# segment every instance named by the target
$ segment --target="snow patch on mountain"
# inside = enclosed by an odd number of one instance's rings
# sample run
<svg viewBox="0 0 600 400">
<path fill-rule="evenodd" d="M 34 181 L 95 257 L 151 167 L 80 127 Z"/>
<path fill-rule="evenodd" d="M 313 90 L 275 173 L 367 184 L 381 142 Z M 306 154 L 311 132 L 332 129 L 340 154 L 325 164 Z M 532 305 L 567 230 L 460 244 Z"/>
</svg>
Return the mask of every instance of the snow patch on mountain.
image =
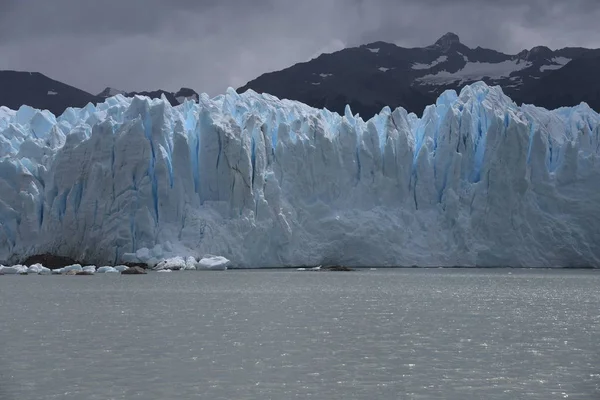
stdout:
<svg viewBox="0 0 600 400">
<path fill-rule="evenodd" d="M 445 84 L 453 82 L 463 83 L 476 81 L 485 78 L 497 79 L 509 77 L 511 73 L 528 68 L 533 64 L 518 60 L 509 60 L 496 63 L 472 62 L 468 62 L 464 67 L 456 72 L 440 71 L 434 74 L 429 74 L 417 79 L 424 84 L 433 85 Z"/>
<path fill-rule="evenodd" d="M 571 59 L 564 57 L 556 57 L 551 60 L 554 64 L 548 65 L 544 65 L 540 67 L 540 71 L 543 72 L 547 70 L 554 70 L 562 68 L 566 64 L 571 61 Z"/>
<path fill-rule="evenodd" d="M 414 63 L 411 68 L 415 70 L 429 69 L 437 65 L 446 61 L 447 61 L 448 57 L 444 55 L 438 58 L 431 63 L 430 64 Z"/>
<path fill-rule="evenodd" d="M 458 92 L 446 91 L 420 118 L 401 109 L 386 109 L 366 122 L 346 108 L 344 116 L 249 91 L 239 96 L 233 89 L 212 99 L 201 94 L 198 105 L 190 101 L 173 108 L 166 100 L 117 95 L 100 104 L 68 110 L 60 117 L 24 106 L 17 111 L 0 108 L 0 259 L 13 264 L 30 255 L 52 253 L 100 265 L 119 265 L 127 254 L 201 259 L 208 254 L 219 254 L 241 267 L 335 264 L 355 266 L 394 265 L 449 266 L 597 266 L 600 260 L 600 154 L 600 116 L 586 105 L 550 111 L 532 106 L 518 107 L 498 88 L 476 83 Z"/>
</svg>

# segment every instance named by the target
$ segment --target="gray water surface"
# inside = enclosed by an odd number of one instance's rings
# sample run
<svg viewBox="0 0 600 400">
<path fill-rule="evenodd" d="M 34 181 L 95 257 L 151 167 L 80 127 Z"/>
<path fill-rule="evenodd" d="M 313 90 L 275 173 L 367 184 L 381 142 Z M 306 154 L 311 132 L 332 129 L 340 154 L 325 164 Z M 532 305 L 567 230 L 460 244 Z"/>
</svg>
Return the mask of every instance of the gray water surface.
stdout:
<svg viewBox="0 0 600 400">
<path fill-rule="evenodd" d="M 0 400 L 49 399 L 385 399 L 600 399 L 600 271 L 504 270 L 381 269 L 350 272 L 247 271 L 154 273 L 143 276 L 0 276 Z"/>
</svg>

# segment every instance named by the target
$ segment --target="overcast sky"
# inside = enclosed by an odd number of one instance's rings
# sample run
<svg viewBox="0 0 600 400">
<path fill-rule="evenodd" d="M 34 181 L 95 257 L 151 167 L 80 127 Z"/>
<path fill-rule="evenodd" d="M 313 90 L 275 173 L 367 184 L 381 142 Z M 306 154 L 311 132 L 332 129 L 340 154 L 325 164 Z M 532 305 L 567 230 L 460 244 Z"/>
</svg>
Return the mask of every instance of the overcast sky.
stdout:
<svg viewBox="0 0 600 400">
<path fill-rule="evenodd" d="M 408 47 L 429 45 L 448 30 L 457 33 L 465 45 L 487 47 L 511 53 L 538 45 L 559 48 L 569 46 L 600 47 L 600 4 L 595 0 L 253 0 L 0 0 L 0 69 L 39 71 L 53 78 L 94 93 L 110 86 L 128 91 L 157 89 L 176 90 L 183 86 L 214 95 L 221 93 L 229 86 L 238 87 L 265 72 L 281 69 L 301 61 L 306 61 L 321 53 L 380 40 Z"/>
</svg>

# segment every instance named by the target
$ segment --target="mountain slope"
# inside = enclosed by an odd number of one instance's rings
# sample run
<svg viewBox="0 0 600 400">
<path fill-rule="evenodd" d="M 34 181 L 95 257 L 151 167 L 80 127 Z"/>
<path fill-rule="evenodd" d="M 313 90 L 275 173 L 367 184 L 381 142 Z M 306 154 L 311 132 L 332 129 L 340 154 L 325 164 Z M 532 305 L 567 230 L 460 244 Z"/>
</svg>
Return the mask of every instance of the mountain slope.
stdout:
<svg viewBox="0 0 600 400">
<path fill-rule="evenodd" d="M 68 107 L 83 107 L 90 103 L 95 103 L 103 101 L 103 99 L 81 90 L 50 78 L 40 73 L 34 72 L 4 71 L 0 71 L 0 106 L 6 106 L 12 109 L 18 109 L 21 105 L 25 104 L 35 108 L 46 109 L 57 115 L 62 113 Z"/>
<path fill-rule="evenodd" d="M 562 68 L 554 71 L 540 79 L 535 85 L 533 85 L 523 98 L 525 102 L 548 108 L 554 108 L 558 105 L 563 106 L 573 106 L 585 101 L 590 107 L 596 110 L 600 110 L 600 75 L 597 74 L 600 69 L 600 55 L 593 55 L 591 56 L 578 58 L 570 62 Z"/>
<path fill-rule="evenodd" d="M 160 98 L 163 94 L 173 106 L 180 104 L 187 99 L 198 101 L 199 97 L 198 93 L 188 88 L 183 88 L 176 92 L 169 92 L 162 90 L 138 92 L 127 92 L 108 87 L 100 93 L 95 95 L 50 78 L 38 72 L 27 72 L 4 70 L 0 72 L 0 106 L 5 106 L 11 109 L 18 109 L 22 105 L 28 105 L 34 108 L 48 110 L 56 115 L 60 115 L 69 107 L 76 107 L 81 108 L 90 103 L 95 104 L 103 102 L 106 98 L 120 94 L 130 97 L 141 95 L 153 98 Z"/>
<path fill-rule="evenodd" d="M 599 51 L 580 48 L 569 48 L 553 51 L 543 45 L 511 55 L 479 47 L 472 49 L 461 43 L 457 34 L 447 33 L 432 45 L 422 48 L 404 48 L 384 42 L 377 42 L 328 54 L 324 54 L 308 62 L 297 64 L 283 70 L 262 75 L 239 89 L 240 93 L 252 89 L 260 93 L 266 92 L 278 97 L 301 101 L 315 107 L 325 107 L 333 111 L 343 112 L 345 104 L 350 104 L 353 111 L 369 118 L 386 105 L 394 108 L 401 106 L 412 112 L 421 113 L 426 105 L 434 102 L 441 93 L 449 88 L 457 90 L 466 85 L 480 80 L 492 85 L 498 85 L 519 104 L 524 100 L 543 96 L 543 86 L 548 85 L 565 94 L 545 103 L 550 109 L 562 106 L 561 100 L 573 98 L 578 103 L 580 93 L 563 82 L 563 74 L 577 73 L 573 68 L 562 74 L 555 73 L 576 58 L 581 65 L 577 71 L 585 71 L 586 75 L 593 75 L 594 56 Z"/>
</svg>

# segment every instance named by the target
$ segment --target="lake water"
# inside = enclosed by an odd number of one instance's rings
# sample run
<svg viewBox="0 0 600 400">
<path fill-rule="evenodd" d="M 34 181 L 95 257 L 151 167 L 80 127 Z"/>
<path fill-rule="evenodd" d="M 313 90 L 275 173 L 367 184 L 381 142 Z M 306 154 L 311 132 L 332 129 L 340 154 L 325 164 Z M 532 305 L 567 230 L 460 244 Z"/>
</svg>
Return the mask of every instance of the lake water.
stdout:
<svg viewBox="0 0 600 400">
<path fill-rule="evenodd" d="M 141 276 L 0 276 L 0 400 L 51 399 L 344 399 L 600 399 L 600 271 L 516 270 L 381 269 L 350 272 L 298 272 L 293 270 L 156 273 Z"/>
</svg>

